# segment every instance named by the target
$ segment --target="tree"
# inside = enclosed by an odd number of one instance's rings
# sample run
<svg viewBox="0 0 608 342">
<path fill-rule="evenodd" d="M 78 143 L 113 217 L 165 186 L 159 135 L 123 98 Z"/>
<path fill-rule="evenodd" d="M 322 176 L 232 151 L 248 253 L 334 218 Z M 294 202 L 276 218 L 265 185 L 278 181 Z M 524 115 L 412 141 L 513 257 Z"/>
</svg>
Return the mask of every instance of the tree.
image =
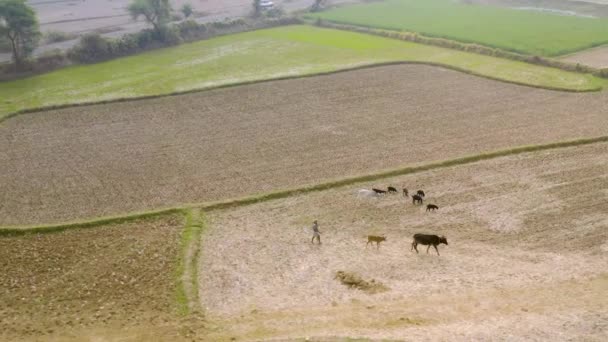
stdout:
<svg viewBox="0 0 608 342">
<path fill-rule="evenodd" d="M 254 17 L 255 15 L 256 17 L 260 15 L 262 9 L 261 6 L 261 0 L 253 0 Z"/>
<path fill-rule="evenodd" d="M 193 13 L 193 9 L 191 4 L 187 3 L 183 5 L 180 10 L 186 19 L 190 17 Z"/>
<path fill-rule="evenodd" d="M 311 11 L 314 12 L 320 11 L 324 5 L 325 1 L 326 0 L 315 0 L 311 8 Z"/>
<path fill-rule="evenodd" d="M 39 27 L 35 13 L 32 8 L 25 4 L 25 0 L 0 0 L 0 35 L 4 36 L 9 41 L 15 66 L 18 71 L 21 68 L 25 60 L 33 51 L 37 45 L 41 35 L 40 34 Z"/>
<path fill-rule="evenodd" d="M 143 15 L 145 21 L 151 24 L 156 32 L 160 33 L 170 19 L 170 15 L 171 7 L 168 0 L 135 0 L 128 6 L 128 10 L 132 18 L 136 19 Z"/>
</svg>

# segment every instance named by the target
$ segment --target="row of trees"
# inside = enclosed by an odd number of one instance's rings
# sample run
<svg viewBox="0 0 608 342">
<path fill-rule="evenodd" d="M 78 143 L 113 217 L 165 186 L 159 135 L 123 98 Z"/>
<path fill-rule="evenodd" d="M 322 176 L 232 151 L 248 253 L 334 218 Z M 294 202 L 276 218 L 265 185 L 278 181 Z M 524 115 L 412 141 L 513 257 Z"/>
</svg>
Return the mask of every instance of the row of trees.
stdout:
<svg viewBox="0 0 608 342">
<path fill-rule="evenodd" d="M 39 25 L 36 14 L 32 8 L 26 4 L 25 0 L 0 0 L 0 39 L 5 39 L 10 47 L 12 54 L 13 61 L 17 70 L 21 69 L 27 59 L 39 43 L 41 36 Z M 154 31 L 161 35 L 171 18 L 171 8 L 169 0 L 135 0 L 128 6 L 128 10 L 131 16 L 135 19 L 142 17 L 152 26 Z M 180 10 L 186 19 L 193 14 L 193 7 L 189 4 L 185 4 Z"/>
<path fill-rule="evenodd" d="M 25 0 L 0 0 L 0 39 L 5 39 L 12 50 L 13 61 L 17 70 L 21 69 L 27 59 L 36 47 L 41 37 L 38 20 L 34 11 L 31 7 L 26 4 Z M 168 24 L 171 20 L 171 13 L 172 9 L 169 0 L 132 0 L 127 9 L 133 19 L 137 19 L 143 17 L 146 22 L 152 26 L 152 30 L 158 39 L 163 40 L 166 35 L 170 33 L 168 29 Z M 189 18 L 193 13 L 193 9 L 190 4 L 186 4 L 179 10 L 185 18 Z M 311 10 L 314 11 L 320 10 L 326 0 L 314 0 Z M 261 0 L 253 0 L 254 14 L 259 15 L 261 11 Z"/>
</svg>

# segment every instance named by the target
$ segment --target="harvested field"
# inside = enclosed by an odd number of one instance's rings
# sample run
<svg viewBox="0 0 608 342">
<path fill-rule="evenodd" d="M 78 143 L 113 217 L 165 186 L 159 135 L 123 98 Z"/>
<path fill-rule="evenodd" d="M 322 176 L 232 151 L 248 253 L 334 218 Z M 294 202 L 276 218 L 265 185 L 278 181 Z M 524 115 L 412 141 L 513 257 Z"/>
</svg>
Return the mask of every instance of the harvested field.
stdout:
<svg viewBox="0 0 608 342">
<path fill-rule="evenodd" d="M 167 340 L 175 340 L 186 336 L 180 328 L 180 319 L 176 314 L 175 291 L 176 286 L 175 271 L 179 251 L 179 234 L 184 223 L 180 215 L 86 229 L 77 229 L 49 234 L 33 234 L 11 237 L 0 237 L 0 265 L 3 273 L 0 279 L 0 340 L 6 341 L 41 340 L 96 340 L 100 339 L 143 340 L 160 336 Z"/>
<path fill-rule="evenodd" d="M 608 93 L 578 94 L 542 90 L 492 81 L 435 67 L 405 65 L 368 69 L 303 79 L 270 82 L 152 100 L 73 108 L 19 116 L 4 122 L 0 128 L 0 225 L 14 225 L 59 222 L 132 212 L 189 203 L 216 200 L 298 186 L 386 169 L 523 145 L 605 135 L 608 130 Z"/>
<path fill-rule="evenodd" d="M 608 68 L 608 46 L 603 46 L 596 48 L 587 50 L 577 53 L 566 56 L 562 60 L 575 63 L 581 63 L 579 64 L 599 68 Z"/>
<path fill-rule="evenodd" d="M 209 228 L 202 242 L 200 271 L 200 299 L 208 318 L 225 325 L 210 336 L 219 339 L 231 336 L 247 340 L 339 336 L 425 340 L 568 340 L 605 341 L 608 336 L 608 207 L 608 143 L 518 155 L 390 179 L 368 184 L 293 197 L 209 214 Z M 411 189 L 424 189 L 427 194 L 426 202 L 439 204 L 440 210 L 430 214 L 399 195 L 388 195 L 380 199 L 356 199 L 356 189 L 406 185 Z M 410 251 L 412 235 L 419 232 L 446 235 L 450 246 L 440 245 L 441 257 L 420 247 L 420 255 Z M 389 289 L 371 294 L 342 284 L 335 279 L 338 270 L 356 274 L 358 279 L 373 279 Z M 368 234 L 386 234 L 387 240 L 379 248 L 365 247 Z M 319 219 L 322 245 L 312 245 L 310 225 L 313 219 Z"/>
</svg>

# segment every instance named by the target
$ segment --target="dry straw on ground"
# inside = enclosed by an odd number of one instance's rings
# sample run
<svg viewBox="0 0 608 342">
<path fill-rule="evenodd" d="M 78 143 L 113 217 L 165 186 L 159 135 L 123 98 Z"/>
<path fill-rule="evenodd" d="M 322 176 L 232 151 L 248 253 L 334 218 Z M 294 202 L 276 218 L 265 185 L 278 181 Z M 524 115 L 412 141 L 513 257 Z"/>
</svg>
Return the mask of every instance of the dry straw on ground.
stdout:
<svg viewBox="0 0 608 342">
<path fill-rule="evenodd" d="M 235 336 L 249 339 L 344 336 L 443 340 L 466 339 L 584 339 L 599 341 L 606 338 L 608 319 L 608 267 L 608 143 L 512 156 L 388 179 L 212 213 L 208 230 L 202 244 L 200 270 L 200 300 L 208 316 L 223 324 L 225 330 L 212 333 L 212 337 Z M 357 199 L 358 188 L 385 187 L 389 185 L 426 190 L 426 203 L 439 204 L 439 212 L 428 212 L 399 195 L 388 195 L 379 199 Z M 335 279 L 338 270 L 356 274 L 358 278 L 382 283 L 389 289 L 384 292 L 371 294 L 349 288 Z M 420 255 L 409 250 L 414 233 L 446 234 L 449 246 L 439 245 L 441 257 L 420 247 Z M 388 240 L 378 249 L 365 247 L 368 234 L 385 234 Z M 311 244 L 310 224 L 315 219 L 319 220 L 323 245 Z"/>
</svg>

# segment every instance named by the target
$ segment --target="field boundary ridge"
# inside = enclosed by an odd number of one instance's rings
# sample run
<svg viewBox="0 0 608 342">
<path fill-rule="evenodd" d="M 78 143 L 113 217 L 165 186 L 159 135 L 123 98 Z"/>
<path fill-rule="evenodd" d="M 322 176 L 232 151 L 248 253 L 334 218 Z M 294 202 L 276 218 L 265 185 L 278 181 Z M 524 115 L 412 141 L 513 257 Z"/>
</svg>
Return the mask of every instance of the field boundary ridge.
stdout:
<svg viewBox="0 0 608 342">
<path fill-rule="evenodd" d="M 237 207 L 319 191 L 387 178 L 437 169 L 461 165 L 513 155 L 563 148 L 608 142 L 608 135 L 591 138 L 587 138 L 535 145 L 525 145 L 508 149 L 500 150 L 446 160 L 433 162 L 416 166 L 408 166 L 330 181 L 284 190 L 278 190 L 273 192 L 220 201 L 184 204 L 178 207 L 159 209 L 152 211 L 105 217 L 87 221 L 78 221 L 46 225 L 22 226 L 12 226 L 0 227 L 0 236 L 11 236 L 38 233 L 50 233 L 63 231 L 69 229 L 88 228 L 137 220 L 176 213 L 187 214 L 188 210 L 195 209 L 201 210 L 201 214 L 208 211 L 219 210 Z M 204 217 L 202 222 L 200 227 L 204 226 Z"/>
</svg>

